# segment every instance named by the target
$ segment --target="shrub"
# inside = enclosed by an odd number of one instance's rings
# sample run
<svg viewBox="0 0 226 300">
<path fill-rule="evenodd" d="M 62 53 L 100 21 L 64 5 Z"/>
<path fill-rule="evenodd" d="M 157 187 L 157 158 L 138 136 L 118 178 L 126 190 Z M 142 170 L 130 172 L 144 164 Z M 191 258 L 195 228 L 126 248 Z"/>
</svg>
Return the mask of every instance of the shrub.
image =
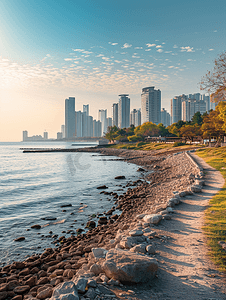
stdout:
<svg viewBox="0 0 226 300">
<path fill-rule="evenodd" d="M 174 142 L 173 147 L 177 147 L 181 146 L 186 145 L 186 143 L 180 142 Z"/>
</svg>

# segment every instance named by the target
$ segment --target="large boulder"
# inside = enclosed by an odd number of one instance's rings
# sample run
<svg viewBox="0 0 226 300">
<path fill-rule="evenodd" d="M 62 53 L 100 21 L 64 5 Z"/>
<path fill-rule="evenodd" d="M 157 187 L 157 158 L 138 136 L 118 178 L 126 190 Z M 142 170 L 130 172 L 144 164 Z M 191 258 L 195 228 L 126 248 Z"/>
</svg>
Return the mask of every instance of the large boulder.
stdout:
<svg viewBox="0 0 226 300">
<path fill-rule="evenodd" d="M 62 300 L 60 299 L 69 300 L 79 300 L 78 292 L 76 286 L 72 281 L 68 281 L 58 285 L 53 291 L 52 297 L 49 299 L 54 300 Z"/>
<path fill-rule="evenodd" d="M 143 217 L 144 222 L 145 222 L 149 224 L 158 224 L 162 219 L 162 215 L 160 214 L 152 214 L 144 216 L 144 219 Z"/>
<path fill-rule="evenodd" d="M 156 274 L 158 268 L 158 264 L 156 260 L 147 256 L 129 252 L 130 251 L 126 251 L 119 249 L 113 249 L 108 251 L 106 258 L 102 266 L 103 269 L 108 278 L 113 278 L 114 280 L 118 280 L 123 283 L 137 283 L 146 282 L 153 278 Z"/>
</svg>

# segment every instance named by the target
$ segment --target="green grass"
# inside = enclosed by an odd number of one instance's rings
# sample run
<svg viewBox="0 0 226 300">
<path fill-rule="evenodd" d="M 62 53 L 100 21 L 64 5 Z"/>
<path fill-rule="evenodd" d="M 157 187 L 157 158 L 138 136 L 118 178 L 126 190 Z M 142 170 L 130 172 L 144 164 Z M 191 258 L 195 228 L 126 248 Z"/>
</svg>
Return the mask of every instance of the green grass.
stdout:
<svg viewBox="0 0 226 300">
<path fill-rule="evenodd" d="M 210 249 L 209 253 L 212 259 L 218 267 L 220 271 L 226 272 L 226 251 L 222 249 L 222 247 L 218 245 L 218 241 L 226 241 L 226 184 L 224 184 L 222 190 L 210 200 L 209 206 L 205 213 L 205 225 L 203 228 L 206 234 L 208 242 Z M 216 169 L 220 171 L 224 178 L 226 178 L 226 147 L 219 148 L 214 148 L 200 149 L 195 153 L 202 158 L 210 165 Z"/>
<path fill-rule="evenodd" d="M 181 149 L 189 147 L 197 147 L 197 145 L 190 145 L 188 144 L 183 146 L 177 147 L 173 147 L 173 143 L 154 143 L 142 142 L 138 142 L 136 143 L 126 143 L 114 145 L 111 145 L 107 146 L 108 148 L 123 149 L 142 150 L 150 151 L 155 150 L 161 150 L 165 149 L 167 150 L 174 149 L 174 150 L 178 149 L 179 152 Z"/>
</svg>

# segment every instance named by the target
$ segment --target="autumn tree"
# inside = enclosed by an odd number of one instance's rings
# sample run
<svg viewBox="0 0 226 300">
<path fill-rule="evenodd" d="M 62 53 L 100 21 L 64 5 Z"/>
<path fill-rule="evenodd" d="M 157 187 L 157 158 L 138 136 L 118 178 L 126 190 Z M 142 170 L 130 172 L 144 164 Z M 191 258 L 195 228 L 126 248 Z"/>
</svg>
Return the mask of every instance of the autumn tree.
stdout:
<svg viewBox="0 0 226 300">
<path fill-rule="evenodd" d="M 191 140 L 193 142 L 194 137 L 200 136 L 201 134 L 200 126 L 197 124 L 193 125 L 189 125 L 188 124 L 184 125 L 179 129 L 180 133 L 181 136 L 185 138 L 185 140 Z"/>
<path fill-rule="evenodd" d="M 226 99 L 226 52 L 223 53 L 218 56 L 217 60 L 216 58 L 214 63 L 214 67 L 212 71 L 208 71 L 208 73 L 202 78 L 200 86 L 201 90 L 205 90 L 210 93 L 212 102 L 219 102 Z"/>
<path fill-rule="evenodd" d="M 216 108 L 216 110 L 211 111 L 208 115 L 204 116 L 203 121 L 203 123 L 201 127 L 201 130 L 203 134 L 203 139 L 208 138 L 210 142 L 211 141 L 211 137 L 212 139 L 213 137 L 219 140 L 221 139 L 221 138 L 224 134 L 225 133 L 223 129 L 224 121 L 220 118 L 220 114 L 218 108 Z"/>
</svg>

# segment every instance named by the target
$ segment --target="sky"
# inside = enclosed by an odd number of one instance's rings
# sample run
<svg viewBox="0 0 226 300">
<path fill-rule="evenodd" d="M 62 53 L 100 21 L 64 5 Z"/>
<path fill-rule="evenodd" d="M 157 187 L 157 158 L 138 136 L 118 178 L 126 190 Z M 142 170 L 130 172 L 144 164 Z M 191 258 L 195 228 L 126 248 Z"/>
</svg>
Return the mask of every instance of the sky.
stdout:
<svg viewBox="0 0 226 300">
<path fill-rule="evenodd" d="M 53 139 L 64 123 L 64 100 L 69 97 L 76 97 L 76 110 L 82 110 L 82 104 L 90 104 L 90 115 L 97 119 L 99 109 L 107 109 L 109 118 L 112 114 L 112 103 L 118 103 L 118 94 L 129 94 L 131 101 L 131 109 L 141 107 L 141 91 L 143 87 L 154 86 L 162 92 L 162 106 L 170 112 L 170 99 L 177 95 L 200 92 L 200 82 L 202 77 L 213 68 L 215 59 L 226 50 L 226 21 L 225 14 L 226 4 L 225 0 L 192 0 L 188 1 L 168 0 L 64 0 L 0 0 L 0 141 L 22 141 L 22 130 L 28 130 L 29 136 L 41 134 L 46 130 Z"/>
</svg>

